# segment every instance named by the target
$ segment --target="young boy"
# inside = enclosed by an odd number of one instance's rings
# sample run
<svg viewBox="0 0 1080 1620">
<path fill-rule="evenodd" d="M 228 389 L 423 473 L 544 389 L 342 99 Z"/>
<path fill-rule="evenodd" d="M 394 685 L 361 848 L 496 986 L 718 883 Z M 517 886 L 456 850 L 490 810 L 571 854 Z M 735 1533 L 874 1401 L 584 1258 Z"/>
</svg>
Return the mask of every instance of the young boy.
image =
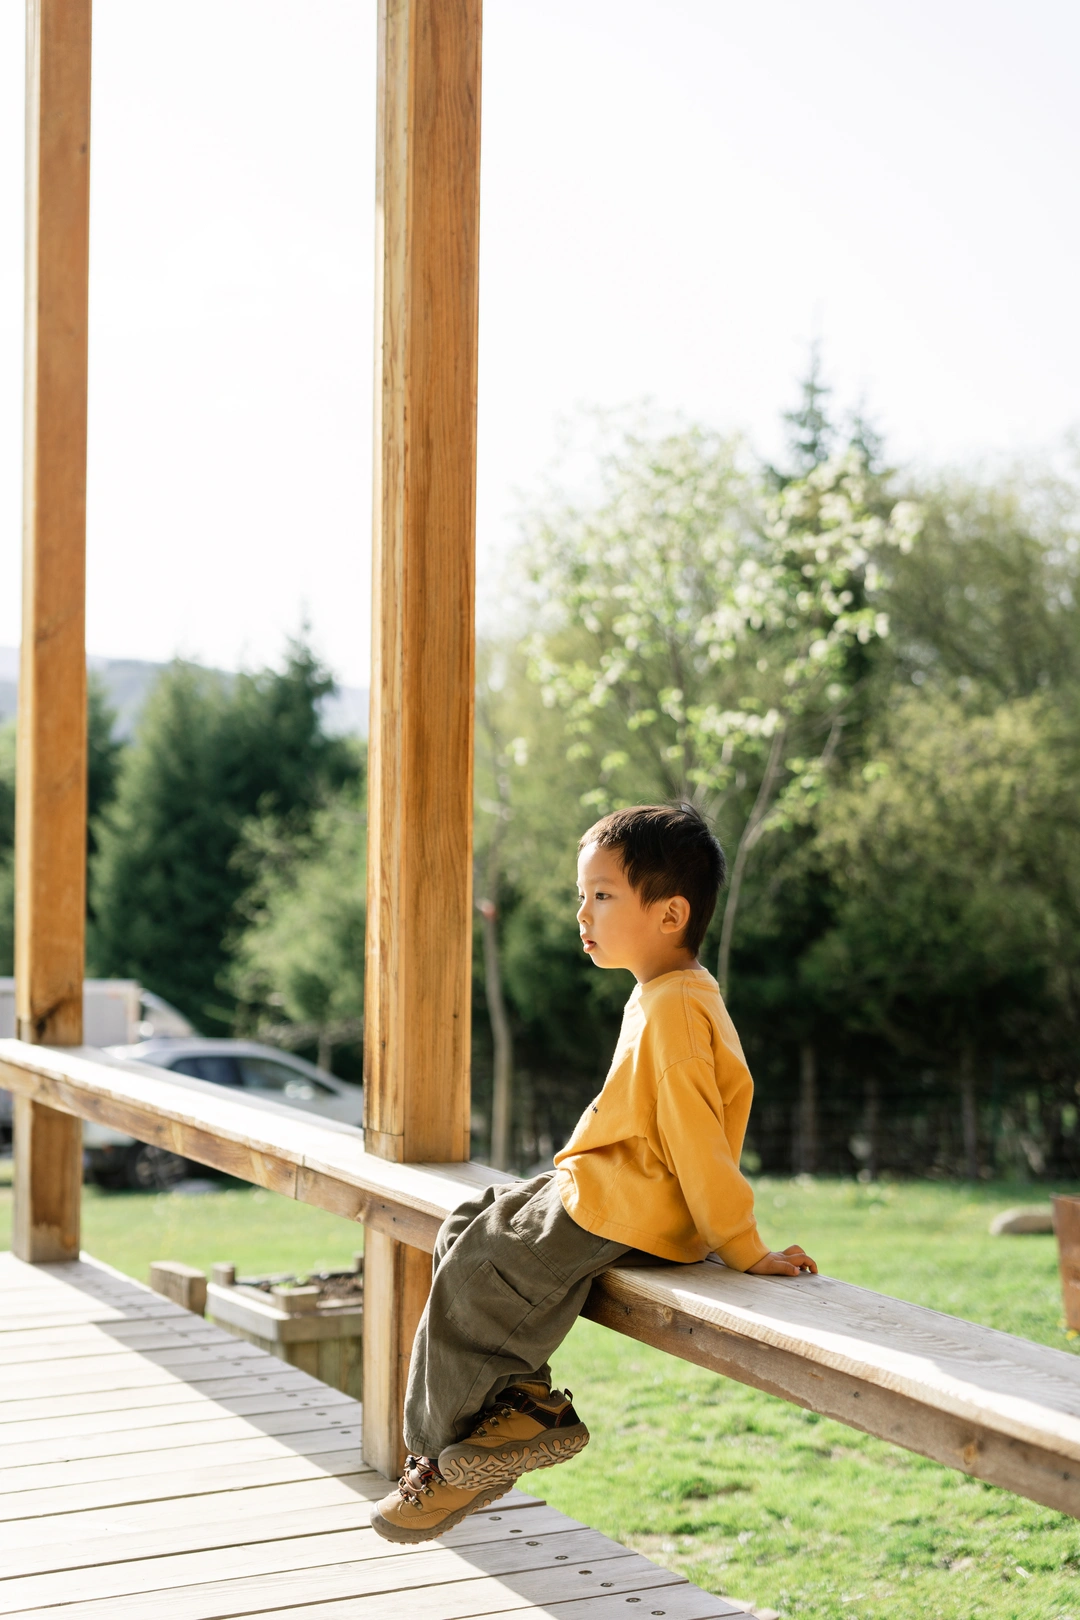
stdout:
<svg viewBox="0 0 1080 1620">
<path fill-rule="evenodd" d="M 713 1250 L 734 1270 L 789 1276 L 818 1268 L 798 1245 L 771 1253 L 756 1231 L 752 1191 L 738 1170 L 753 1084 L 716 982 L 696 958 L 725 876 L 723 852 L 696 809 L 683 805 L 638 807 L 608 815 L 583 834 L 578 850 L 579 928 L 583 948 L 600 968 L 628 968 L 636 979 L 608 1077 L 547 1174 L 488 1190 L 450 1215 L 436 1241 L 432 1290 L 413 1347 L 405 1406 L 406 1464 L 398 1487 L 372 1510 L 372 1525 L 384 1538 L 404 1543 L 431 1540 L 509 1490 L 525 1470 L 556 1464 L 583 1449 L 589 1437 L 566 1392 L 552 1390 L 548 1358 L 568 1334 L 596 1275 L 633 1250 L 674 1262 L 698 1262 Z"/>
</svg>

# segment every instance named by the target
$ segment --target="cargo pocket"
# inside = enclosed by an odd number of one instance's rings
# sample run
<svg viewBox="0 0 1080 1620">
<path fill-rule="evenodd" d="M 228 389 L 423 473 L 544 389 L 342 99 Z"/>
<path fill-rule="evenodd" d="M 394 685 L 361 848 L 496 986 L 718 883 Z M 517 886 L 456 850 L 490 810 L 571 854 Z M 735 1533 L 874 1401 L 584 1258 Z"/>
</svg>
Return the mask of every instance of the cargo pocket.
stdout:
<svg viewBox="0 0 1080 1620">
<path fill-rule="evenodd" d="M 615 1247 L 610 1240 L 590 1233 L 578 1225 L 564 1210 L 554 1177 L 531 1198 L 514 1214 L 509 1223 L 510 1229 L 550 1277 L 562 1285 L 585 1274 Z"/>
<path fill-rule="evenodd" d="M 446 1317 L 472 1345 L 488 1353 L 496 1353 L 516 1331 L 534 1307 L 504 1279 L 490 1262 L 485 1260 L 457 1293 L 446 1309 Z"/>
</svg>

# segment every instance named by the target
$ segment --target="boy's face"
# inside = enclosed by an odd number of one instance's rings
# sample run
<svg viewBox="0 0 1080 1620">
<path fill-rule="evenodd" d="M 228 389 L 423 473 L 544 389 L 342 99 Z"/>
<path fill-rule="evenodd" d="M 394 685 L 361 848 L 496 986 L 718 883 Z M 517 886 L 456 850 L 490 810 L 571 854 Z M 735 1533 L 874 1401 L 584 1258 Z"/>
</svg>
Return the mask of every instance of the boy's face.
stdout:
<svg viewBox="0 0 1080 1620">
<path fill-rule="evenodd" d="M 668 971 L 668 956 L 688 956 L 679 943 L 689 917 L 689 905 L 681 896 L 645 904 L 626 876 L 619 851 L 589 843 L 580 851 L 578 863 L 579 930 L 584 950 L 600 968 L 627 968 L 643 981 L 655 975 L 655 970 Z M 673 959 L 671 966 L 683 965 Z"/>
</svg>

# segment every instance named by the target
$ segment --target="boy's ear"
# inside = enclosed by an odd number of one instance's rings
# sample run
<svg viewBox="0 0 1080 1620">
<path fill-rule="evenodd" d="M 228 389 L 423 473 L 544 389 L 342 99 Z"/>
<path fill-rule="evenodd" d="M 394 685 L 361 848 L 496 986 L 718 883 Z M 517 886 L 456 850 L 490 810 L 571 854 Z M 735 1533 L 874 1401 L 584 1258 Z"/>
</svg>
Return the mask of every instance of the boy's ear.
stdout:
<svg viewBox="0 0 1080 1620">
<path fill-rule="evenodd" d="M 660 930 L 666 934 L 677 934 L 682 932 L 689 922 L 691 909 L 688 901 L 682 896 L 673 896 L 664 901 L 660 919 Z"/>
</svg>

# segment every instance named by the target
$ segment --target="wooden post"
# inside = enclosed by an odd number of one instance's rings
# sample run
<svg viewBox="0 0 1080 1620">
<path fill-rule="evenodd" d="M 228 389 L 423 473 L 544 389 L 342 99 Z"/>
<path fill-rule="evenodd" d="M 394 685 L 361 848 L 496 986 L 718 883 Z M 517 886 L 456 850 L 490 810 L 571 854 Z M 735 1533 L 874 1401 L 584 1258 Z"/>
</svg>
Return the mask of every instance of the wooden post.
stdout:
<svg viewBox="0 0 1080 1620">
<path fill-rule="evenodd" d="M 380 0 L 376 260 L 377 337 L 367 975 L 365 1031 L 366 1139 L 368 1151 L 397 1161 L 458 1161 L 468 1157 L 469 1118 L 476 413 L 481 0 Z M 395 1474 L 402 1458 L 401 1416 L 404 1370 L 430 1279 L 429 1257 L 368 1230 L 366 1236 L 364 1457 L 385 1473 Z"/>
<path fill-rule="evenodd" d="M 17 759 L 15 955 L 18 1033 L 31 1042 L 76 1046 L 82 1040 L 86 835 L 85 525 L 91 0 L 29 0 L 27 26 L 25 423 L 23 609 Z M 78 1254 L 82 1121 L 21 1098 L 16 1107 L 14 1251 L 28 1261 L 62 1260 Z"/>
</svg>

